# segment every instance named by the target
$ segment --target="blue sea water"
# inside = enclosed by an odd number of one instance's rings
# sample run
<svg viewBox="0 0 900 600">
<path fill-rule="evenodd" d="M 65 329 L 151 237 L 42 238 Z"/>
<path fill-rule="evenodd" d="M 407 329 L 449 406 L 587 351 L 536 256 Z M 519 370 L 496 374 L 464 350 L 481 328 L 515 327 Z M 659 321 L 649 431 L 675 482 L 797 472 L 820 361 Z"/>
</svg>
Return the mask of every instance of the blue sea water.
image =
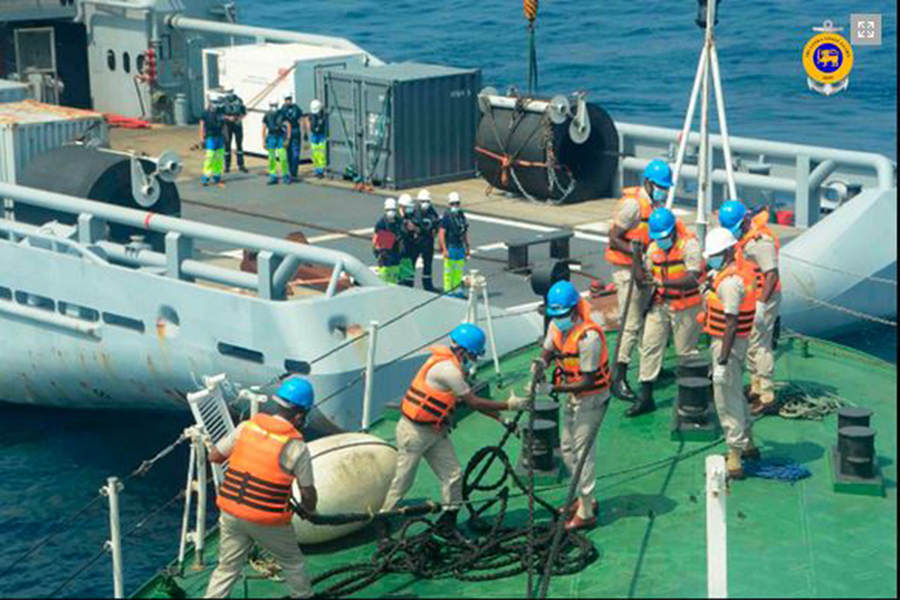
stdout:
<svg viewBox="0 0 900 600">
<path fill-rule="evenodd" d="M 896 158 L 896 3 L 882 0 L 763 0 L 747 1 L 725 0 L 721 5 L 719 48 L 732 134 L 877 152 Z M 681 124 L 702 40 L 693 21 L 696 3 L 686 0 L 613 0 L 577 2 L 546 0 L 541 3 L 537 37 L 542 94 L 586 90 L 617 119 L 673 127 Z M 99 413 L 28 409 L 0 404 L 0 572 L 63 519 L 92 499 L 109 474 L 125 475 L 143 460 L 176 438 L 190 419 L 179 413 Z M 524 87 L 526 40 L 520 2 L 507 1 L 411 0 L 238 0 L 241 21 L 249 24 L 344 36 L 387 61 L 411 60 L 483 68 L 485 85 Z M 814 26 L 829 18 L 847 28 L 850 13 L 884 13 L 884 45 L 857 49 L 850 90 L 830 99 L 808 91 L 799 55 Z M 109 531 L 103 502 L 43 550 L 0 579 L 0 596 L 40 596 L 51 591 L 100 548 Z M 133 590 L 175 556 L 180 515 L 177 505 L 162 514 L 124 546 L 126 589 Z M 169 499 L 183 486 L 186 451 L 181 447 L 145 478 L 128 482 L 122 501 L 123 528 L 128 528 Z M 873 328 L 839 340 L 896 363 L 896 328 Z M 112 595 L 109 559 L 105 557 L 61 593 L 70 597 Z"/>
</svg>

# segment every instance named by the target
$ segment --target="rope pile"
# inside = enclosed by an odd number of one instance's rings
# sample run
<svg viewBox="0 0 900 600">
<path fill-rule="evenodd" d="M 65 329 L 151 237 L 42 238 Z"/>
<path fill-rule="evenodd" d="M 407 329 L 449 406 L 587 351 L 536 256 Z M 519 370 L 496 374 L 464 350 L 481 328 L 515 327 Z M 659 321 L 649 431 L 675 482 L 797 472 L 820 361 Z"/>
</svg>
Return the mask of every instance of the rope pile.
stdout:
<svg viewBox="0 0 900 600">
<path fill-rule="evenodd" d="M 850 401 L 828 392 L 819 392 L 794 384 L 788 384 L 779 395 L 782 403 L 779 409 L 779 416 L 791 419 L 805 419 L 821 421 L 827 416 L 836 412 L 843 406 L 851 405 Z"/>
<path fill-rule="evenodd" d="M 468 525 L 472 535 L 464 535 L 458 528 L 446 526 L 442 517 L 434 521 L 421 517 L 406 520 L 395 536 L 383 538 L 370 561 L 349 564 L 324 573 L 314 579 L 318 597 L 337 597 L 351 595 L 375 583 L 388 574 L 406 574 L 421 579 L 451 579 L 468 582 L 492 581 L 520 575 L 541 566 L 552 576 L 576 574 L 598 560 L 599 553 L 590 540 L 581 533 L 562 530 L 558 525 L 562 518 L 554 506 L 536 494 L 531 495 L 535 504 L 545 508 L 550 518 L 531 527 L 511 524 L 509 517 L 508 504 L 513 486 L 519 490 L 519 495 L 529 495 L 529 486 L 516 475 L 506 452 L 502 448 L 514 428 L 509 428 L 499 445 L 482 448 L 467 464 L 464 474 L 463 493 L 464 505 L 471 515 Z M 499 463 L 501 470 L 492 481 L 482 484 L 482 479 L 494 463 Z M 482 516 L 491 508 L 496 508 L 495 516 L 488 520 Z M 489 498 L 472 499 L 474 493 L 493 493 Z M 554 544 L 554 537 L 564 531 L 560 543 Z"/>
</svg>

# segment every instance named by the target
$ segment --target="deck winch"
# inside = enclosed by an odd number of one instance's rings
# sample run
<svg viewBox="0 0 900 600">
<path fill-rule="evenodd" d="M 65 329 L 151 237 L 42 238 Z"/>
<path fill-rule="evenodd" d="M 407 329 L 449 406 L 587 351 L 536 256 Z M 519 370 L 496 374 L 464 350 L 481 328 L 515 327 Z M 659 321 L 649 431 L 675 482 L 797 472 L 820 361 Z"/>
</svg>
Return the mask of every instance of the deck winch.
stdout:
<svg viewBox="0 0 900 600">
<path fill-rule="evenodd" d="M 519 96 L 513 91 L 504 96 L 491 87 L 483 89 L 478 98 L 481 115 L 476 138 L 476 158 L 478 169 L 484 179 L 494 187 L 533 200 L 556 204 L 579 201 L 611 195 L 618 162 L 619 137 L 612 119 L 600 106 L 587 102 L 585 93 L 579 92 L 569 97 L 561 95 L 548 99 Z"/>
<path fill-rule="evenodd" d="M 170 216 L 180 216 L 181 200 L 175 181 L 182 168 L 181 160 L 175 152 L 168 151 L 156 158 L 140 157 L 133 154 L 72 144 L 51 150 L 33 159 L 25 169 L 19 183 L 25 186 L 129 208 L 147 210 Z M 68 225 L 76 225 L 76 218 L 74 214 L 19 203 L 15 205 L 16 220 L 34 225 L 55 221 Z M 109 227 L 110 239 L 118 243 L 128 243 L 134 235 L 144 235 L 146 241 L 155 251 L 165 251 L 164 235 L 139 228 L 110 223 Z"/>
</svg>

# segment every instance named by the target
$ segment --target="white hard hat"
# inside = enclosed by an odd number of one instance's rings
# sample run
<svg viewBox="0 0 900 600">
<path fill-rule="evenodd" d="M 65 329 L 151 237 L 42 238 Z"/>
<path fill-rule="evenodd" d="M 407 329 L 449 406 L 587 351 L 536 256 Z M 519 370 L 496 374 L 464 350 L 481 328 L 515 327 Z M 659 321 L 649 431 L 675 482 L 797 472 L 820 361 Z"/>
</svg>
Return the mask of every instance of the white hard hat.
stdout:
<svg viewBox="0 0 900 600">
<path fill-rule="evenodd" d="M 384 211 L 391 210 L 397 210 L 397 200 L 393 198 L 387 198 L 384 202 Z"/>
<path fill-rule="evenodd" d="M 323 107 L 321 102 L 317 99 L 313 99 L 310 103 L 310 112 L 314 114 L 319 113 Z"/>
<path fill-rule="evenodd" d="M 430 193 L 427 189 L 423 189 L 419 191 L 417 196 L 417 200 L 423 202 L 429 202 L 433 199 Z"/>
<path fill-rule="evenodd" d="M 410 194 L 402 194 L 399 198 L 398 203 L 401 207 L 410 208 L 414 206 L 414 202 Z"/>
<path fill-rule="evenodd" d="M 448 200 L 449 204 L 461 204 L 461 198 L 460 196 L 457 192 L 453 191 L 455 192 L 450 192 L 448 195 Z"/>
<path fill-rule="evenodd" d="M 278 101 L 274 99 L 271 99 L 269 102 L 269 107 L 276 108 L 278 107 Z"/>
<path fill-rule="evenodd" d="M 285 99 L 283 100 L 293 100 L 293 93 L 285 93 L 283 98 Z"/>
<path fill-rule="evenodd" d="M 708 259 L 710 257 L 721 253 L 737 244 L 737 240 L 730 230 L 720 227 L 709 232 L 706 237 L 705 243 L 704 258 Z"/>
<path fill-rule="evenodd" d="M 207 92 L 207 99 L 214 102 L 220 99 L 223 93 L 218 89 L 209 89 Z"/>
</svg>

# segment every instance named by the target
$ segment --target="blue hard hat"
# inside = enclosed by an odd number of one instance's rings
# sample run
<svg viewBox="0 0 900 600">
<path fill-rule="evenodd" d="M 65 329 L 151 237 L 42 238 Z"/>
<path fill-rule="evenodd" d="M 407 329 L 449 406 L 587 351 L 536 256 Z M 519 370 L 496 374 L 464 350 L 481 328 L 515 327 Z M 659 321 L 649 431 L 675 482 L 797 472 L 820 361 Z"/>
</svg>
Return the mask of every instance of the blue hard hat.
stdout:
<svg viewBox="0 0 900 600">
<path fill-rule="evenodd" d="M 580 301 L 581 297 L 576 287 L 570 281 L 557 281 L 550 289 L 547 295 L 546 310 L 547 316 L 552 317 L 562 316 L 570 312 Z"/>
<path fill-rule="evenodd" d="M 649 180 L 659 187 L 666 188 L 670 188 L 673 184 L 672 173 L 671 169 L 667 163 L 660 159 L 655 159 L 648 164 L 643 175 L 645 180 Z"/>
<path fill-rule="evenodd" d="M 484 354 L 485 349 L 486 337 L 481 328 L 471 323 L 463 323 L 455 328 L 450 335 L 451 341 L 465 350 L 471 355 L 478 356 Z"/>
<path fill-rule="evenodd" d="M 728 200 L 721 205 L 719 212 L 719 221 L 721 226 L 731 231 L 738 239 L 741 237 L 740 230 L 746 215 L 747 209 L 741 201 L 737 200 Z"/>
<path fill-rule="evenodd" d="M 308 412 L 314 406 L 314 390 L 312 385 L 305 379 L 298 377 L 291 377 L 283 382 L 277 391 L 275 395 L 280 399 L 294 407 Z"/>
<path fill-rule="evenodd" d="M 658 208 L 652 212 L 649 218 L 650 239 L 657 240 L 669 237 L 672 233 L 676 226 L 676 218 L 672 211 L 666 208 Z"/>
</svg>

